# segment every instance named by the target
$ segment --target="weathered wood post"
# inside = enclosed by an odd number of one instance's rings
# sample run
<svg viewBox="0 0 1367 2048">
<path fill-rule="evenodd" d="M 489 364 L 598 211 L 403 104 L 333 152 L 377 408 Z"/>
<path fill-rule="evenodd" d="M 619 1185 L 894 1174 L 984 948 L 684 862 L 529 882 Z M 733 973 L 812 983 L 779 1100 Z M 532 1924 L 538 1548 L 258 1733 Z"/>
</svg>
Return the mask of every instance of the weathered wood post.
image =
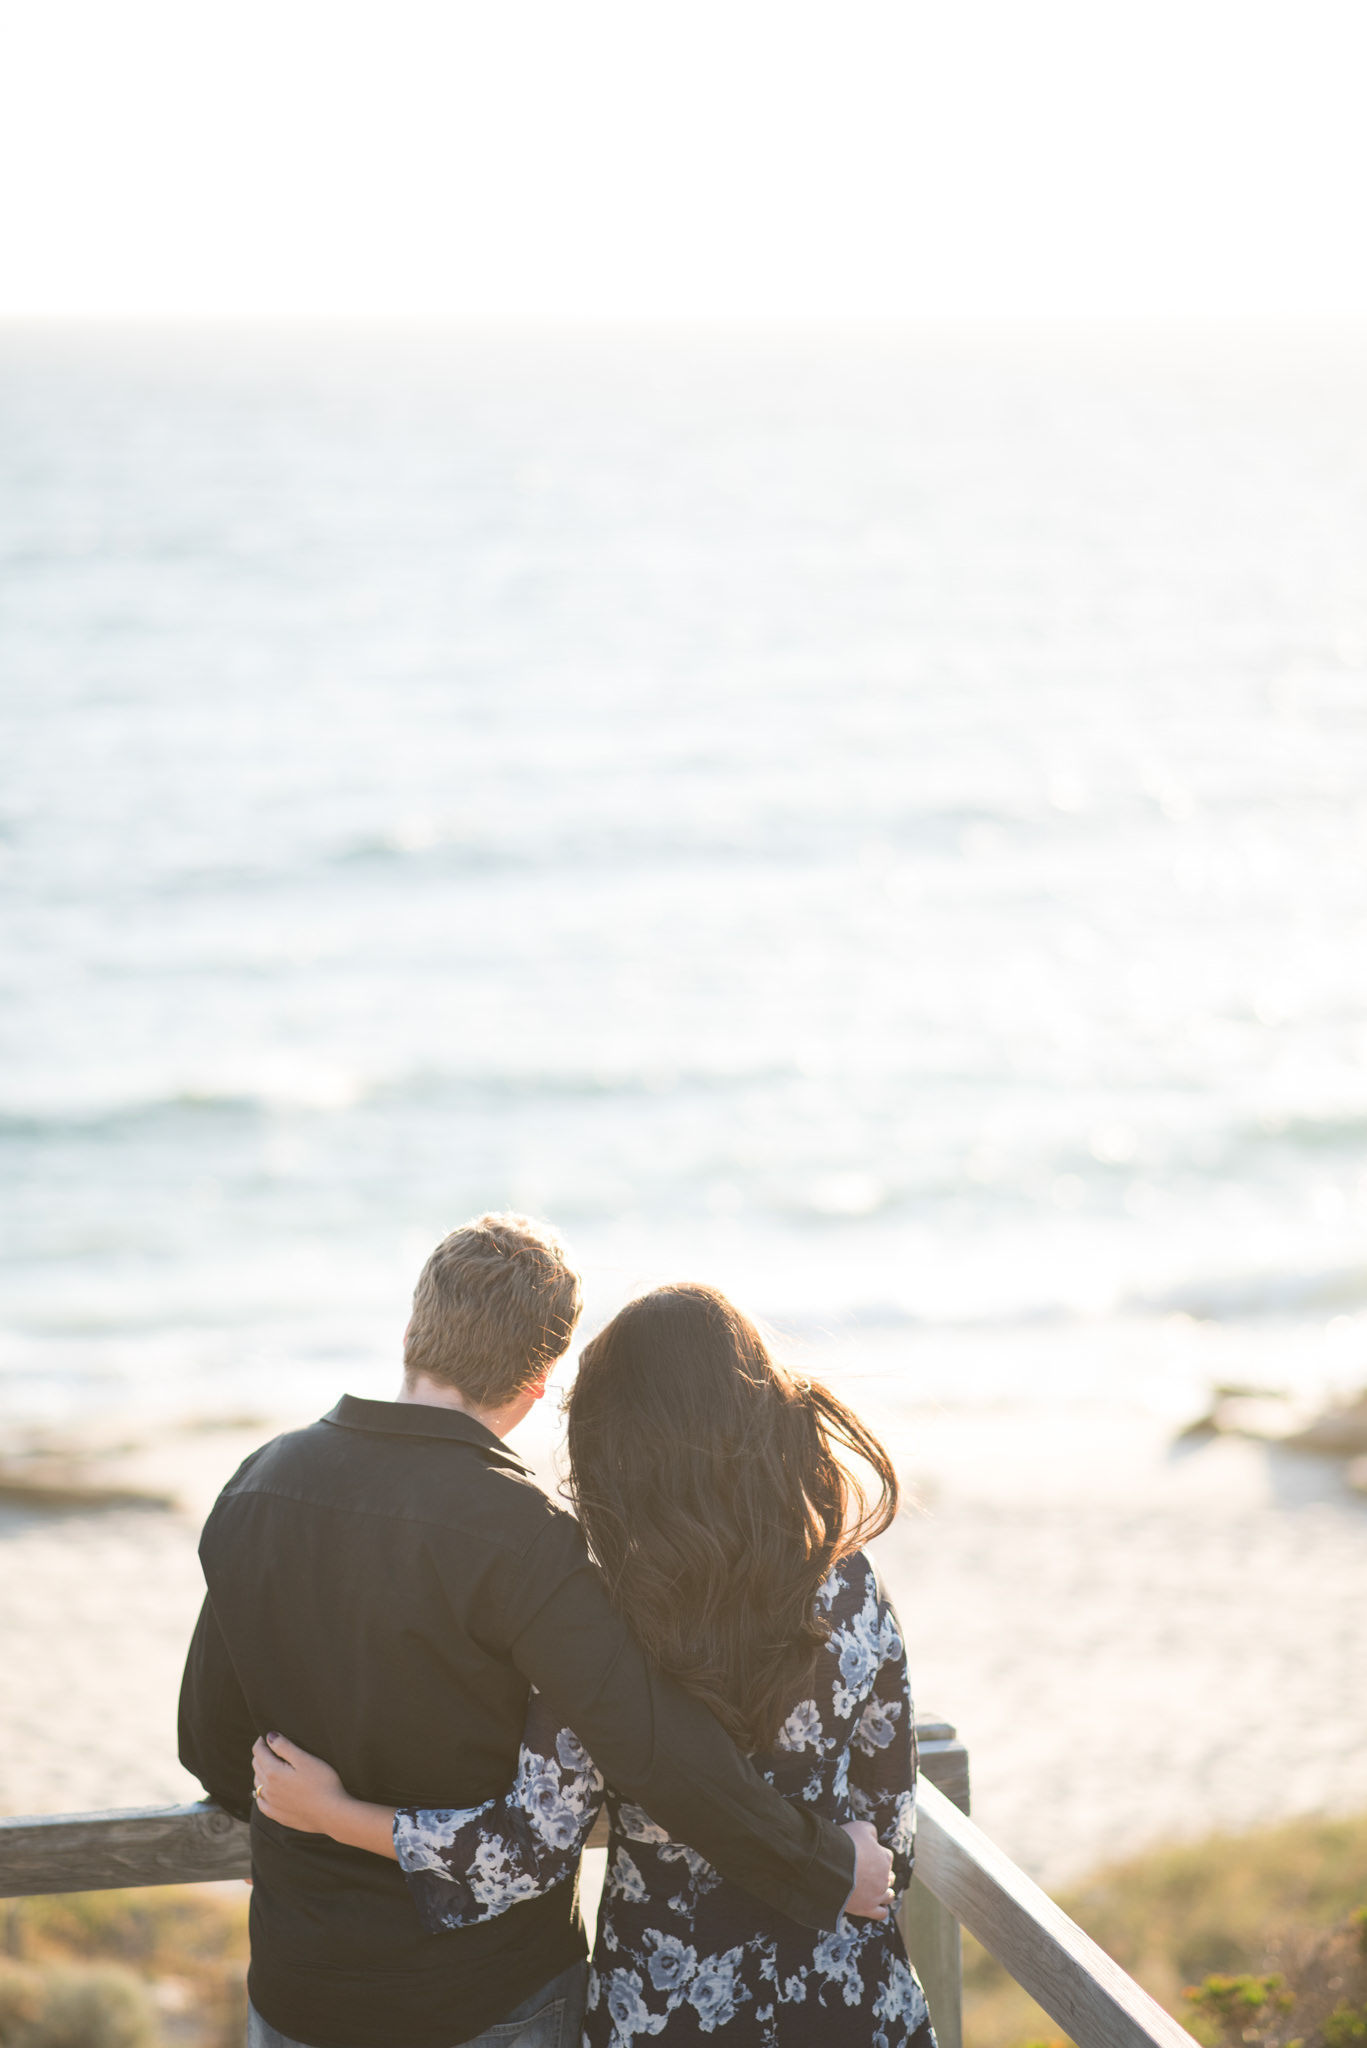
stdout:
<svg viewBox="0 0 1367 2048">
<path fill-rule="evenodd" d="M 901 1910 L 901 1926 L 907 1949 L 925 1991 L 939 2048 L 962 2048 L 962 1970 L 960 1926 L 956 1917 L 914 1876 Z M 916 1730 L 920 1774 L 935 1784 L 965 1815 L 969 1810 L 969 1757 L 952 1724 L 928 1717 L 917 1721 Z"/>
</svg>

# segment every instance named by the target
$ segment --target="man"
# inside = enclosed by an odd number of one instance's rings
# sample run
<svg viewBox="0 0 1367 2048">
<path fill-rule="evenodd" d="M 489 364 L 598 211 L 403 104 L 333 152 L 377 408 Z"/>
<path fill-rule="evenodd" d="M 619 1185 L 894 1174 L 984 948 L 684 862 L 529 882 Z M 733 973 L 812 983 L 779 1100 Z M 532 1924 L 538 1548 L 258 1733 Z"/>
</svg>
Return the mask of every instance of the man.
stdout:
<svg viewBox="0 0 1367 2048">
<path fill-rule="evenodd" d="M 405 1380 L 396 1402 L 344 1399 L 318 1424 L 275 1440 L 249 1458 L 218 1499 L 200 1544 L 208 1592 L 189 1654 L 181 1700 L 181 1758 L 216 1800 L 253 1824 L 249 2048 L 448 2048 L 489 2038 L 505 2048 L 577 2041 L 585 1944 L 574 1886 L 565 1885 L 480 1927 L 424 1933 L 394 1862 L 277 1825 L 252 1808 L 252 1741 L 277 1729 L 332 1762 L 354 1794 L 392 1806 L 475 1805 L 503 1790 L 515 1769 L 530 1684 L 542 1690 L 618 1789 L 756 1895 L 809 1926 L 833 1927 L 842 1909 L 881 1915 L 890 1862 L 866 1826 L 837 1829 L 771 1791 L 704 1708 L 649 1666 L 607 1598 L 574 1519 L 548 1499 L 502 1440 L 533 1408 L 581 1313 L 581 1288 L 554 1233 L 519 1216 L 485 1216 L 446 1237 L 420 1275 L 404 1346 Z"/>
</svg>

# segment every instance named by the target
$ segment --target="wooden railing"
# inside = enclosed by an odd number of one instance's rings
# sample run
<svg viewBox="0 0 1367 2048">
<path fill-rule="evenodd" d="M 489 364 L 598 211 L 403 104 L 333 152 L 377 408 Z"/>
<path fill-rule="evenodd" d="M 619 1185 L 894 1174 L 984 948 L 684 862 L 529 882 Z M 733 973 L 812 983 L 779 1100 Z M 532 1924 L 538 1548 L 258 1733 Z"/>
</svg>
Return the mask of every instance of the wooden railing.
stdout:
<svg viewBox="0 0 1367 2048">
<path fill-rule="evenodd" d="M 0 1898 L 248 1878 L 251 1873 L 249 1828 L 206 1800 L 191 1805 L 0 1819 Z"/>
<path fill-rule="evenodd" d="M 903 1931 L 926 1992 L 940 2048 L 962 2048 L 959 1928 L 966 1927 L 1080 2048 L 1196 2048 L 1192 2037 L 967 1817 L 967 1799 L 955 1800 L 923 1745 L 918 1810 L 916 1875 L 903 1908 Z"/>
<path fill-rule="evenodd" d="M 917 1725 L 921 1774 L 915 1878 L 903 1907 L 902 1922 L 908 1948 L 924 1985 L 940 2048 L 962 2048 L 960 1928 L 966 1926 L 1080 2048 L 1197 2048 L 1190 2035 L 1149 1996 L 969 1819 L 968 1754 L 950 1723 L 922 1719 Z M 0 1819 L 0 1898 L 242 1878 L 250 1875 L 249 1829 L 209 1802 L 185 1806 Z"/>
</svg>

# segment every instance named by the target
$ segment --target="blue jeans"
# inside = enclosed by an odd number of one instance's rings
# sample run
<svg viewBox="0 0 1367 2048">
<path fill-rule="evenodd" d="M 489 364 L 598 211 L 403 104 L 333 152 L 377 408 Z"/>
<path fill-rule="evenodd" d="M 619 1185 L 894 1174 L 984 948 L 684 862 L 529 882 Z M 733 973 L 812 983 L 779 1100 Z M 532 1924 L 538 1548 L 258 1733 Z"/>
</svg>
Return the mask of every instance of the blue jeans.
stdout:
<svg viewBox="0 0 1367 2048">
<path fill-rule="evenodd" d="M 576 1962 L 513 2009 L 504 2019 L 474 2037 L 464 2037 L 452 2048 L 579 2048 L 585 2007 L 587 1964 Z M 249 2008 L 246 2048 L 307 2048 L 268 2025 L 253 2008 Z M 401 2048 L 401 2044 L 386 2043 L 383 2048 Z"/>
</svg>

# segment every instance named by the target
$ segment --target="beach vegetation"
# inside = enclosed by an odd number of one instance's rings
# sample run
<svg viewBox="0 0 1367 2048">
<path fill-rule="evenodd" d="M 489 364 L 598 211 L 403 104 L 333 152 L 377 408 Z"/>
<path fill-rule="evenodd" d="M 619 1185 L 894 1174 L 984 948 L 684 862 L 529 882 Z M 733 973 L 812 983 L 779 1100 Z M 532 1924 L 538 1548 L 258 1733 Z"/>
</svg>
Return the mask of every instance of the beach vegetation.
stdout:
<svg viewBox="0 0 1367 2048">
<path fill-rule="evenodd" d="M 1207 2048 L 1367 2048 L 1367 2040 L 1350 2032 L 1353 2017 L 1367 1998 L 1367 1815 L 1338 1819 L 1312 1817 L 1242 1834 L 1166 1846 L 1110 1866 L 1055 1894 L 1070 1915 Z M 968 1934 L 964 1936 L 965 2048 L 1030 2048 L 1057 2041 L 1057 2027 Z"/>
<path fill-rule="evenodd" d="M 128 1970 L 112 1966 L 41 1968 L 0 1962 L 0 2048 L 157 2048 L 161 2038 L 154 2004 L 145 1986 Z"/>
<path fill-rule="evenodd" d="M 222 1884 L 105 1891 L 14 1900 L 0 1906 L 0 2048 L 239 2048 L 246 2028 L 247 1892 L 240 1884 Z"/>
<path fill-rule="evenodd" d="M 1200 1986 L 1186 1986 L 1182 1996 L 1193 2010 L 1186 2021 L 1198 2040 L 1206 2040 L 1214 2048 L 1224 2041 L 1256 2044 L 1275 2031 L 1275 2020 L 1294 2006 L 1295 1995 L 1285 1988 L 1285 1978 L 1279 1971 L 1264 1975 L 1211 1973 Z"/>
<path fill-rule="evenodd" d="M 1367 2043 L 1367 2004 L 1355 2009 L 1345 2001 L 1338 2005 L 1325 2022 L 1323 2030 L 1325 2048 L 1359 2048 L 1359 2044 Z"/>
</svg>

